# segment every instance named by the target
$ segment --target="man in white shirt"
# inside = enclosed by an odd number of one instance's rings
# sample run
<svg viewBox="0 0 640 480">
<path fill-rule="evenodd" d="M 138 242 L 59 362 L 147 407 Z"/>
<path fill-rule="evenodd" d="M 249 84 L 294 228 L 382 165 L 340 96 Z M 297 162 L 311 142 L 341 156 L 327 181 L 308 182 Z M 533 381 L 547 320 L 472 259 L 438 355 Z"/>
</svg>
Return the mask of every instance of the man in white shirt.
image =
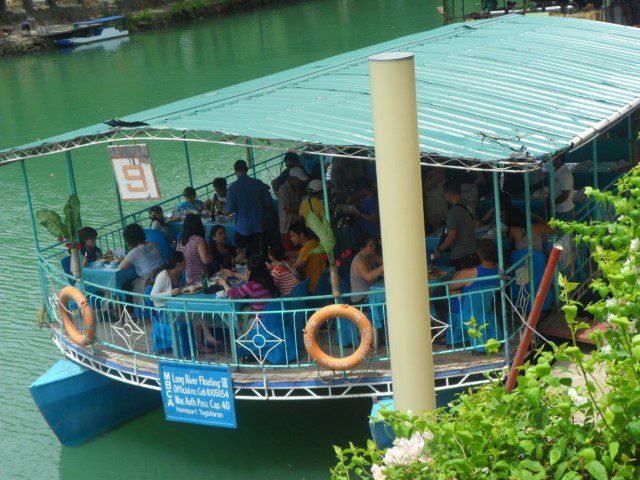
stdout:
<svg viewBox="0 0 640 480">
<path fill-rule="evenodd" d="M 565 163 L 565 155 L 562 154 L 554 158 L 553 162 L 554 170 L 554 176 L 555 202 L 556 218 L 560 220 L 568 221 L 573 219 L 575 215 L 575 205 L 573 199 L 574 180 L 571 172 Z"/>
</svg>

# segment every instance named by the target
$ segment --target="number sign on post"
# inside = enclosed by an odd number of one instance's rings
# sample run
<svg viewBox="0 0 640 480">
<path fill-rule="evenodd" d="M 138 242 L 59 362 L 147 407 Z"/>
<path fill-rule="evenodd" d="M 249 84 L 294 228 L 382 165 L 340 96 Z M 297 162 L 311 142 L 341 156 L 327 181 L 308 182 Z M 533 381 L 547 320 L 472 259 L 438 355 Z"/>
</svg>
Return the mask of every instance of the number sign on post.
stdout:
<svg viewBox="0 0 640 480">
<path fill-rule="evenodd" d="M 146 144 L 135 144 L 137 145 L 109 146 L 108 148 L 121 199 L 125 201 L 142 200 L 160 200 L 160 193 L 153 167 Z"/>
<path fill-rule="evenodd" d="M 158 362 L 162 396 L 166 419 L 174 421 L 207 425 L 230 428 L 237 428 L 231 373 L 229 367 L 162 362 Z"/>
</svg>

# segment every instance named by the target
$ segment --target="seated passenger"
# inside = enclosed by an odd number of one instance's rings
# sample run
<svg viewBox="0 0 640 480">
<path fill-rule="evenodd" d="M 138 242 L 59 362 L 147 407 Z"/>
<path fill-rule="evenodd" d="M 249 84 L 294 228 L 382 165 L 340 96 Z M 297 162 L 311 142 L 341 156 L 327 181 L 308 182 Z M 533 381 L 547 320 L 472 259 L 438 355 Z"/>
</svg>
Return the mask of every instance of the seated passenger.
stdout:
<svg viewBox="0 0 640 480">
<path fill-rule="evenodd" d="M 272 277 L 267 268 L 264 258 L 258 255 L 254 255 L 248 258 L 247 266 L 246 283 L 240 286 L 232 288 L 228 285 L 227 278 L 231 276 L 244 277 L 241 275 L 226 271 L 223 276 L 219 281 L 219 285 L 223 287 L 230 299 L 237 299 L 248 298 L 257 300 L 277 298 L 279 294 Z M 252 310 L 258 312 L 263 311 L 267 303 L 266 301 L 250 303 Z"/>
<path fill-rule="evenodd" d="M 300 249 L 295 265 L 299 277 L 304 279 L 309 278 L 310 282 L 309 290 L 312 294 L 316 292 L 317 286 L 321 276 L 327 268 L 327 261 L 319 254 L 314 254 L 310 252 L 319 246 L 318 240 L 313 237 L 303 222 L 297 222 L 291 226 L 290 233 L 291 242 Z"/>
<path fill-rule="evenodd" d="M 183 192 L 185 200 L 178 205 L 178 211 L 194 211 L 201 212 L 204 208 L 204 202 L 196 198 L 196 190 L 192 187 L 186 187 Z"/>
<path fill-rule="evenodd" d="M 183 226 L 182 237 L 178 243 L 177 250 L 183 253 L 186 261 L 186 275 L 187 283 L 191 284 L 200 283 L 202 279 L 203 274 L 208 276 L 208 266 L 211 262 L 211 258 L 209 254 L 205 240 L 206 231 L 202 222 L 198 215 L 190 213 L 186 215 Z"/>
<path fill-rule="evenodd" d="M 210 232 L 207 248 L 211 260 L 210 267 L 210 271 L 213 275 L 223 269 L 231 269 L 234 265 L 233 256 L 235 255 L 236 251 L 235 247 L 227 243 L 227 238 L 226 229 L 220 225 L 214 225 Z"/>
<path fill-rule="evenodd" d="M 205 201 L 204 206 L 204 210 L 208 210 L 214 214 L 221 214 L 225 215 L 229 212 L 226 211 L 227 186 L 227 179 L 220 177 L 214 179 L 212 184 L 215 192 L 212 198 Z"/>
<path fill-rule="evenodd" d="M 147 242 L 145 233 L 141 226 L 137 224 L 130 224 L 125 228 L 123 233 L 124 239 L 130 247 L 130 251 L 120 263 L 119 269 L 125 269 L 134 267 L 138 277 L 130 283 L 130 290 L 140 294 L 144 293 L 147 282 L 153 273 L 163 266 L 165 262 L 159 249 L 156 244 Z M 135 296 L 133 301 L 138 305 L 144 305 L 144 298 Z"/>
<path fill-rule="evenodd" d="M 462 204 L 462 197 L 460 184 L 454 181 L 448 181 L 444 186 L 445 198 L 451 205 L 447 214 L 447 220 L 445 234 L 443 239 L 433 255 L 434 260 L 437 260 L 444 251 L 450 249 L 451 264 L 458 270 L 473 267 L 479 263 L 476 255 L 475 226 L 475 219 L 473 214 L 466 205 Z"/>
<path fill-rule="evenodd" d="M 82 265 L 86 266 L 91 263 L 102 257 L 102 251 L 97 245 L 97 231 L 91 227 L 85 227 L 79 230 L 79 241 L 81 245 L 80 254 L 82 258 Z"/>
<path fill-rule="evenodd" d="M 299 216 L 306 220 L 307 213 L 311 210 L 321 219 L 325 217 L 325 208 L 323 198 L 322 180 L 311 180 L 307 187 L 307 195 L 302 198 L 299 211 Z"/>
<path fill-rule="evenodd" d="M 286 255 L 284 247 L 280 244 L 275 244 L 269 247 L 269 259 L 271 263 L 271 272 L 274 282 L 282 297 L 289 296 L 293 288 L 300 283 L 296 275 L 295 262 Z"/>
<path fill-rule="evenodd" d="M 367 178 L 362 177 L 357 180 L 357 187 L 360 198 L 359 207 L 359 225 L 362 232 L 372 235 L 376 238 L 380 238 L 380 220 L 378 199 L 375 193 L 375 188 L 373 182 Z"/>
<path fill-rule="evenodd" d="M 445 225 L 447 217 L 447 212 L 448 208 L 444 193 L 445 175 L 442 168 L 429 167 L 425 176 L 423 186 L 424 204 L 425 226 L 428 232 L 436 230 Z"/>
<path fill-rule="evenodd" d="M 162 231 L 166 238 L 168 235 L 168 230 L 162 207 L 159 205 L 154 205 L 149 210 L 149 215 L 151 220 L 150 229 L 154 230 L 158 230 Z"/>
<path fill-rule="evenodd" d="M 496 245 L 492 240 L 479 240 L 477 253 L 481 263 L 477 266 L 460 270 L 454 276 L 452 281 L 461 281 L 450 286 L 450 295 L 462 295 L 451 300 L 451 307 L 450 324 L 446 336 L 448 344 L 453 345 L 463 343 L 463 331 L 467 332 L 468 326 L 464 324 L 470 322 L 472 315 L 464 315 L 460 307 L 462 302 L 471 300 L 465 297 L 465 293 L 469 293 L 472 289 L 497 287 L 501 284 L 497 278 L 482 280 L 482 277 L 494 277 L 498 275 L 498 253 Z M 496 338 L 496 329 L 494 323 L 488 317 L 492 316 L 495 321 L 495 314 L 484 309 L 472 313 L 476 321 L 476 329 L 484 324 L 488 325 L 482 332 L 483 339 L 482 343 L 486 343 L 487 338 Z M 464 343 L 466 347 L 474 343 L 473 339 L 465 338 Z M 491 302 L 495 301 L 493 292 L 487 292 L 491 297 Z"/>
<path fill-rule="evenodd" d="M 182 281 L 182 274 L 185 270 L 186 266 L 186 262 L 183 253 L 176 251 L 171 251 L 167 262 L 164 269 L 156 277 L 150 297 L 169 297 L 179 295 L 181 291 Z M 155 307 L 162 308 L 166 306 L 166 300 L 152 299 L 153 303 Z"/>
<path fill-rule="evenodd" d="M 358 237 L 357 244 L 358 252 L 353 259 L 350 269 L 350 275 L 351 289 L 352 293 L 369 292 L 371 286 L 379 280 L 384 270 L 382 263 L 382 259 L 376 252 L 376 241 L 373 235 L 366 233 L 361 233 Z M 367 295 L 356 295 L 350 298 L 354 304 L 361 303 L 367 300 Z"/>
</svg>

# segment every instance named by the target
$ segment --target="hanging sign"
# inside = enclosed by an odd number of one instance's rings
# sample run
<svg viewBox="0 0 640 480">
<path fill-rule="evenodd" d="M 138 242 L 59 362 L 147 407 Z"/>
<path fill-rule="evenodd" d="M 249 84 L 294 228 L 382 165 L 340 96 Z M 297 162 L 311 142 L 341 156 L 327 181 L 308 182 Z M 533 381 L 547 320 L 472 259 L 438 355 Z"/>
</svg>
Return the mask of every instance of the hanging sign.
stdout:
<svg viewBox="0 0 640 480">
<path fill-rule="evenodd" d="M 146 144 L 134 144 L 136 145 L 110 146 L 108 148 L 111 159 L 120 197 L 123 201 L 144 200 L 160 200 L 160 193 L 153 167 Z"/>
<path fill-rule="evenodd" d="M 161 382 L 161 389 L 166 419 L 174 421 L 230 428 L 237 428 L 231 373 L 229 367 L 163 362 L 159 362 L 159 374 Z"/>
</svg>

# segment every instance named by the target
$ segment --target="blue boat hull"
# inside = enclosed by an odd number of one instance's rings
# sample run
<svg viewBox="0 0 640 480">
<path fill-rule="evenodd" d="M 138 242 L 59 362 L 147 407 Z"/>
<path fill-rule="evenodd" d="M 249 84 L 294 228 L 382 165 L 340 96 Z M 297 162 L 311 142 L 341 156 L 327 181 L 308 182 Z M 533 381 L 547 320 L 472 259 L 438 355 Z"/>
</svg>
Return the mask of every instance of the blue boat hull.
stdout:
<svg viewBox="0 0 640 480">
<path fill-rule="evenodd" d="M 62 444 L 66 446 L 74 446 L 87 441 L 161 405 L 159 392 L 130 385 L 99 374 L 68 360 L 60 360 L 30 386 L 30 392 L 41 413 Z"/>
</svg>

